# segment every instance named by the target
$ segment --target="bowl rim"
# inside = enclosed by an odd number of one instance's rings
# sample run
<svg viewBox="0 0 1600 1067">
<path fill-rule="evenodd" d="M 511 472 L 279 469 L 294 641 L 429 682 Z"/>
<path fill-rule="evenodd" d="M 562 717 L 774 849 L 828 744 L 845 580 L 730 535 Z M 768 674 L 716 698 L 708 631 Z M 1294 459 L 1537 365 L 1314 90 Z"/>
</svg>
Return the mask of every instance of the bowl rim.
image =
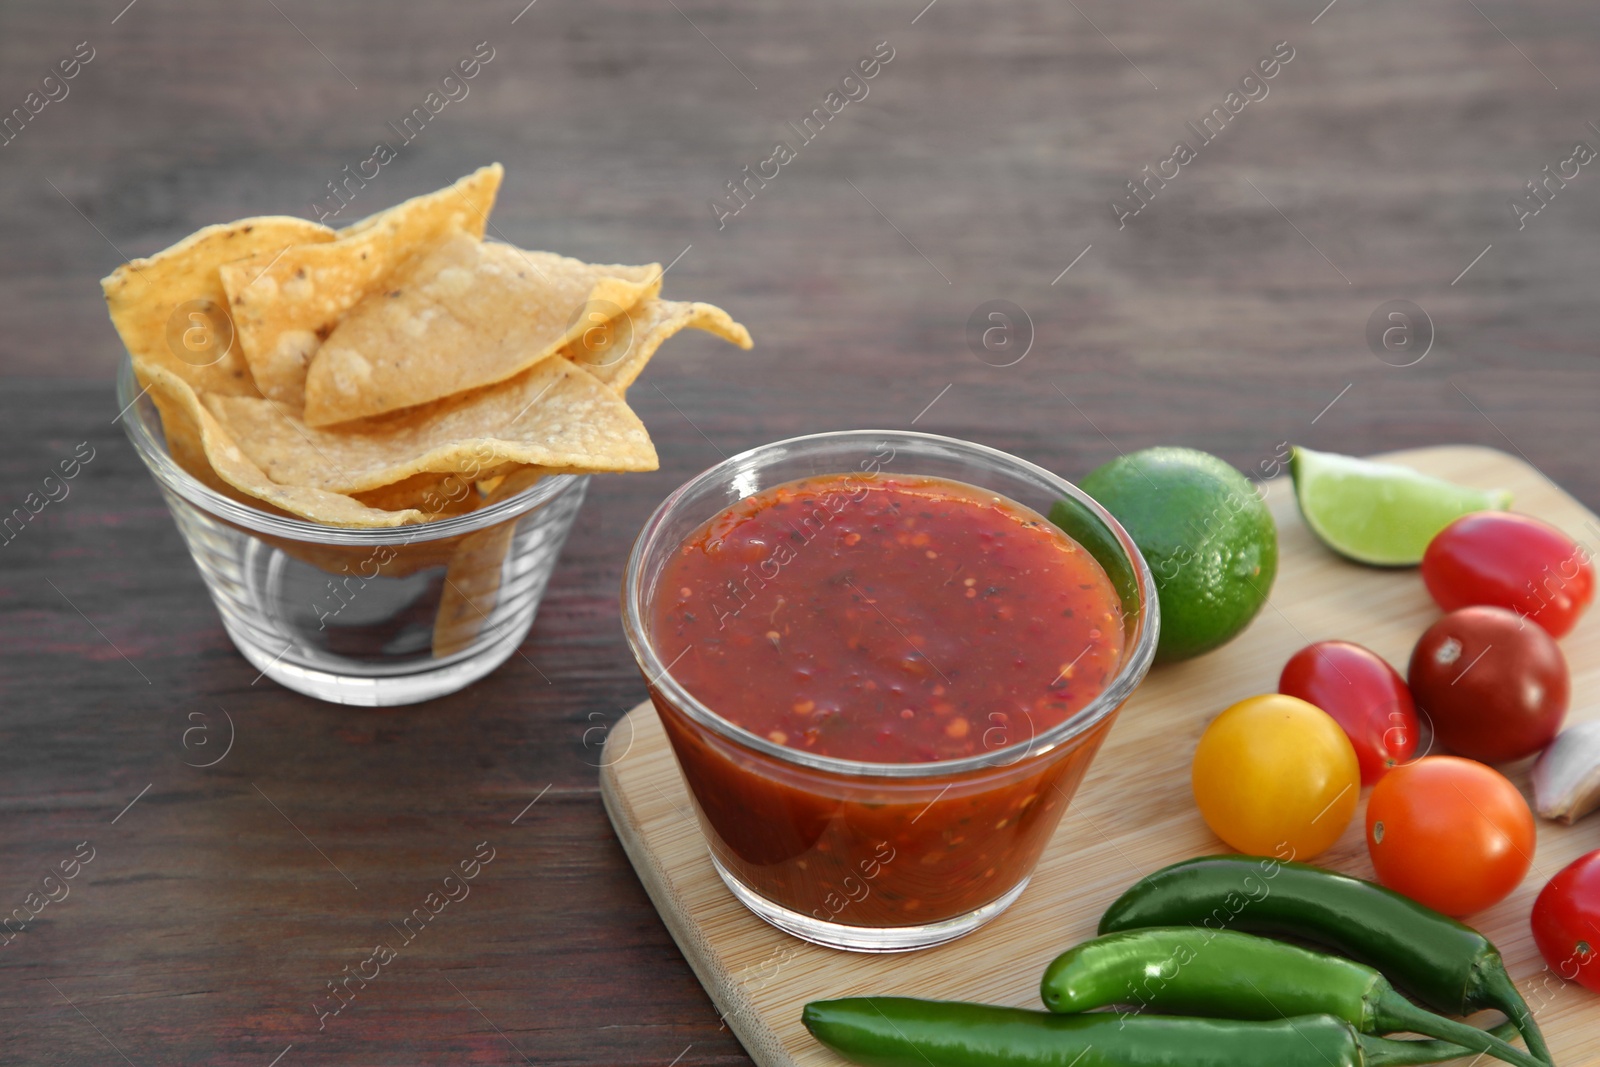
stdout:
<svg viewBox="0 0 1600 1067">
<path fill-rule="evenodd" d="M 506 499 L 463 515 L 392 527 L 362 528 L 334 526 L 294 517 L 273 515 L 220 494 L 193 477 L 173 459 L 163 436 L 158 436 L 140 402 L 146 396 L 149 386 L 139 386 L 130 354 L 124 353 L 117 378 L 116 398 L 121 410 L 117 417 L 132 445 L 160 486 L 212 516 L 262 535 L 326 545 L 375 546 L 433 541 L 471 533 L 523 515 L 566 492 L 589 476 L 580 474 L 555 474 L 541 478 L 536 484 Z"/>
<path fill-rule="evenodd" d="M 1153 575 L 1131 536 L 1106 509 L 1076 486 L 1043 467 L 1000 450 L 971 441 L 915 431 L 865 429 L 823 432 L 763 444 L 723 460 L 683 483 L 661 502 L 641 529 L 630 552 L 622 581 L 622 619 L 626 639 L 654 696 L 658 689 L 673 708 L 723 738 L 784 763 L 856 778 L 920 779 L 949 776 L 992 767 L 1005 767 L 1045 755 L 1096 727 L 1124 704 L 1148 672 L 1155 655 L 1159 633 L 1159 605 Z M 688 692 L 655 652 L 644 617 L 643 571 L 646 559 L 675 508 L 693 492 L 742 468 L 792 455 L 796 449 L 852 440 L 911 444 L 948 449 L 1031 477 L 1088 508 L 1117 540 L 1133 571 L 1140 604 L 1133 645 L 1116 676 L 1092 701 L 1066 720 L 1029 739 L 973 756 L 918 763 L 885 763 L 816 755 L 775 743 L 722 717 Z"/>
</svg>

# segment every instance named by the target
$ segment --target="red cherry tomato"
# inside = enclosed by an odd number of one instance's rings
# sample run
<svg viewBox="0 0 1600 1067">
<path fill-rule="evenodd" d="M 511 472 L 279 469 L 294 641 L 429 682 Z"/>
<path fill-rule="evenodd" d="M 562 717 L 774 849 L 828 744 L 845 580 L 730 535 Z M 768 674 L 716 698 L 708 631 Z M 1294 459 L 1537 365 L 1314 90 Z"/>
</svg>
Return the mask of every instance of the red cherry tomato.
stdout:
<svg viewBox="0 0 1600 1067">
<path fill-rule="evenodd" d="M 1471 605 L 1489 605 L 1507 608 L 1535 622 L 1557 639 L 1569 632 L 1593 599 L 1595 580 L 1588 550 L 1554 527 L 1524 515 L 1502 512 L 1476 512 L 1457 519 L 1431 540 L 1420 566 L 1425 585 L 1440 607 L 1447 612 Z"/>
<path fill-rule="evenodd" d="M 1535 822 L 1525 800 L 1508 779 L 1484 764 L 1456 757 L 1434 756 L 1395 768 L 1372 789 L 1367 810 L 1367 845 L 1381 883 L 1445 914 L 1461 917 L 1486 908 L 1507 897 L 1523 879 L 1532 862 L 1536 839 Z"/>
<path fill-rule="evenodd" d="M 1279 692 L 1305 700 L 1326 712 L 1344 729 L 1357 753 L 1362 785 L 1373 784 L 1395 766 L 1411 758 L 1417 744 L 1418 722 L 1411 693 L 1405 681 L 1386 661 L 1364 647 L 1344 641 L 1322 641 L 1300 650 L 1285 664 L 1279 680 Z"/>
<path fill-rule="evenodd" d="M 1559 647 L 1547 633 L 1504 608 L 1481 606 L 1452 611 L 1428 629 L 1414 648 L 1407 677 L 1418 708 L 1430 718 L 1437 741 L 1460 755 L 1492 763 L 1514 760 L 1535 753 L 1553 741 L 1567 710 L 1570 686 L 1568 668 Z"/>
<path fill-rule="evenodd" d="M 1549 967 L 1565 979 L 1577 981 L 1589 989 L 1600 992 L 1600 917 L 1600 849 L 1581 857 L 1558 873 L 1541 891 L 1532 910 L 1531 923 L 1534 939 Z"/>
</svg>

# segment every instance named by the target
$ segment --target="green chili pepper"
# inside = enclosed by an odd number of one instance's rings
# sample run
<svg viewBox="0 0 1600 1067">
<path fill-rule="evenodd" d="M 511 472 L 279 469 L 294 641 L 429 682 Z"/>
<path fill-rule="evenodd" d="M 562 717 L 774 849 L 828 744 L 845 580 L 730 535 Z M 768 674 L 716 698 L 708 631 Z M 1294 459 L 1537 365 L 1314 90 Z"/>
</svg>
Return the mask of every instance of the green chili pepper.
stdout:
<svg viewBox="0 0 1600 1067">
<path fill-rule="evenodd" d="M 1494 946 L 1477 931 L 1382 886 L 1308 865 L 1260 857 L 1218 856 L 1181 861 L 1140 880 L 1108 908 L 1098 925 L 1100 934 L 1139 928 L 1187 925 L 1291 937 L 1320 944 L 1380 970 L 1400 988 L 1439 1012 L 1463 1016 L 1484 1008 L 1497 1008 L 1515 1023 L 1530 1052 L 1548 1064 L 1554 1063 L 1541 1033 Z"/>
<path fill-rule="evenodd" d="M 1147 1015 L 1124 1019 L 1110 1012 L 1064 1015 L 1014 1008 L 890 997 L 873 997 L 814 1002 L 805 1006 L 802 1020 L 813 1036 L 848 1060 L 873 1067 L 1397 1067 L 1438 1062 L 1466 1055 L 1466 1050 L 1449 1042 L 1392 1040 L 1358 1033 L 1349 1023 L 1324 1014 L 1262 1022 Z"/>
<path fill-rule="evenodd" d="M 1449 1041 L 1523 1067 L 1543 1067 L 1542 1062 L 1471 1025 L 1430 1013 L 1407 1000 L 1377 971 L 1350 960 L 1243 933 L 1186 927 L 1144 929 L 1106 935 L 1080 944 L 1057 958 L 1046 970 L 1041 985 L 1041 998 L 1051 1011 L 1069 1014 L 1119 1004 L 1175 1015 L 1267 1020 L 1326 1013 L 1347 1021 L 1364 1034 L 1408 1031 Z"/>
</svg>

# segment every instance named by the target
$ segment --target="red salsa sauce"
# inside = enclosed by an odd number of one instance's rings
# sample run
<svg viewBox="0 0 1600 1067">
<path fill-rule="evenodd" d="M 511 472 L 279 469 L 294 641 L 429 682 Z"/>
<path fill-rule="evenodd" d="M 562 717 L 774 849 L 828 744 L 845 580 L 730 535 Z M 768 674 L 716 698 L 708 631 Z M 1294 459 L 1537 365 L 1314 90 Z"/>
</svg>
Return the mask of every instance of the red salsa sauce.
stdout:
<svg viewBox="0 0 1600 1067">
<path fill-rule="evenodd" d="M 715 856 L 746 885 L 785 907 L 838 923 L 869 926 L 921 924 L 959 915 L 1001 896 L 1030 872 L 1110 720 L 1053 757 L 1026 760 L 1031 740 L 1080 711 L 1105 689 L 1123 661 L 1125 630 L 1120 599 L 1094 557 L 1042 516 L 994 493 L 940 478 L 879 474 L 824 475 L 771 487 L 735 503 L 690 535 L 662 568 L 651 605 L 651 641 L 676 680 L 717 715 L 776 744 L 819 756 L 871 763 L 921 763 L 954 760 L 1017 745 L 1017 760 L 962 775 L 885 780 L 872 787 L 735 746 L 694 723 L 651 688 L 708 830 Z"/>
<path fill-rule="evenodd" d="M 782 484 L 739 501 L 686 541 L 660 576 L 652 632 L 660 654 L 686 689 L 727 720 L 776 743 L 823 756 L 867 762 L 912 763 L 957 759 L 1018 742 L 1061 723 L 1100 694 L 1120 663 L 1124 638 L 1120 604 L 1104 571 L 1091 555 L 1040 515 L 973 487 L 938 479 L 878 477 L 869 485 L 844 474 Z"/>
</svg>

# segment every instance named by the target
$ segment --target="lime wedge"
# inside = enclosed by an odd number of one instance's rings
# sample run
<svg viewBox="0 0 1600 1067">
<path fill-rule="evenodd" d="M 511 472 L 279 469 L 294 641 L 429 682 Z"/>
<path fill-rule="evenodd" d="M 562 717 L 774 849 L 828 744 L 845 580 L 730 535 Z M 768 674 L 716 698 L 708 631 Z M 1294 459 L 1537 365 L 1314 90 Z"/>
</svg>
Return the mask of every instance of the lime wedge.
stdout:
<svg viewBox="0 0 1600 1067">
<path fill-rule="evenodd" d="M 1407 566 L 1419 564 L 1431 539 L 1460 515 L 1485 510 L 1507 510 L 1512 498 L 1508 490 L 1478 490 L 1429 476 L 1407 467 L 1295 447 L 1290 466 L 1300 511 L 1310 529 L 1329 549 L 1356 561 L 1377 566 Z"/>
</svg>

